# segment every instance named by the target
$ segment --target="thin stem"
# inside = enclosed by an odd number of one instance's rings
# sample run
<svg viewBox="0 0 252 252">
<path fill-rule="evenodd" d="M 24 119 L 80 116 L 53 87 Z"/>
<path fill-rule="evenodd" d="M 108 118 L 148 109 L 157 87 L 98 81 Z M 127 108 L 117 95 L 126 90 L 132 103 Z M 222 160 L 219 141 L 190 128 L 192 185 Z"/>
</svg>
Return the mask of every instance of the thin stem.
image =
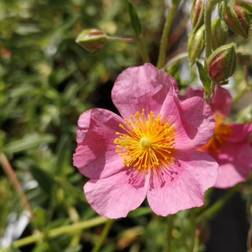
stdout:
<svg viewBox="0 0 252 252">
<path fill-rule="evenodd" d="M 245 86 L 237 95 L 233 100 L 233 104 L 237 104 L 244 95 L 249 91 L 250 91 L 250 88 L 247 86 Z"/>
<path fill-rule="evenodd" d="M 107 38 L 109 39 L 107 40 L 116 41 L 130 43 L 135 42 L 134 38 L 130 37 L 126 37 L 112 36 L 108 36 Z"/>
<path fill-rule="evenodd" d="M 86 220 L 81 222 L 70 225 L 63 226 L 58 228 L 56 228 L 49 230 L 47 234 L 46 233 L 47 238 L 53 238 L 66 234 L 73 234 L 77 233 L 81 230 L 83 230 L 91 228 L 102 224 L 108 221 L 109 220 L 103 217 L 97 217 L 90 220 Z M 43 233 L 37 233 L 22 239 L 18 240 L 13 243 L 13 247 L 17 248 L 30 244 L 38 242 L 42 239 L 43 239 L 44 235 Z"/>
<path fill-rule="evenodd" d="M 205 41 L 206 59 L 207 59 L 211 53 L 212 49 L 211 34 L 211 18 L 213 5 L 212 4 L 213 1 L 209 0 L 205 0 L 205 8 L 204 15 L 205 33 Z"/>
<path fill-rule="evenodd" d="M 239 191 L 240 187 L 238 186 L 231 189 L 219 200 L 211 206 L 208 208 L 197 217 L 199 218 L 196 218 L 196 222 L 199 223 L 202 221 L 206 221 L 211 219 L 216 216 L 219 212 L 232 197 Z"/>
<path fill-rule="evenodd" d="M 188 58 L 188 53 L 186 52 L 182 52 L 184 53 L 181 53 L 177 55 L 170 60 L 166 63 L 165 68 L 167 69 L 175 65 L 180 61 L 184 59 Z"/>
<path fill-rule="evenodd" d="M 157 65 L 158 68 L 162 68 L 165 64 L 166 59 L 166 55 L 170 36 L 173 23 L 177 11 L 178 5 L 179 4 L 173 4 L 171 7 L 170 11 L 166 18 L 165 24 L 163 30 L 161 39 L 159 53 Z"/>
<path fill-rule="evenodd" d="M 106 224 L 98 241 L 92 251 L 93 252 L 98 252 L 100 251 L 103 244 L 106 239 L 111 228 L 114 222 L 113 220 L 108 220 Z"/>
<path fill-rule="evenodd" d="M 199 244 L 200 246 L 199 238 L 200 232 L 198 228 L 196 226 L 194 237 L 192 252 L 199 252 Z"/>
<path fill-rule="evenodd" d="M 73 223 L 78 223 L 80 220 L 79 215 L 75 208 L 73 207 L 68 207 L 68 211 L 69 217 Z M 71 247 L 75 247 L 79 244 L 81 237 L 81 231 L 77 232 L 76 233 L 72 238 L 70 243 L 71 245 Z"/>
<path fill-rule="evenodd" d="M 46 237 L 49 238 L 53 238 L 61 235 L 68 234 L 75 234 L 82 230 L 88 229 L 102 224 L 107 222 L 108 220 L 107 218 L 101 217 L 97 217 L 90 220 L 85 220 L 77 223 L 56 228 L 50 230 L 46 233 Z M 12 245 L 17 248 L 30 244 L 38 242 L 42 239 L 43 239 L 44 235 L 43 233 L 37 233 L 22 239 L 15 241 Z M 139 209 L 129 215 L 129 216 L 134 217 L 138 217 L 146 215 L 152 212 L 150 210 L 149 208 L 139 208 Z"/>
<path fill-rule="evenodd" d="M 26 195 L 23 191 L 22 187 L 17 177 L 15 172 L 8 159 L 4 153 L 0 153 L 0 164 L 2 165 L 3 169 L 10 181 L 14 187 L 20 198 L 20 201 L 23 208 L 26 209 L 33 217 L 33 213 L 32 208 Z"/>
<path fill-rule="evenodd" d="M 167 219 L 167 230 L 165 234 L 164 247 L 164 252 L 172 252 L 172 245 L 171 247 L 172 241 L 172 233 L 174 221 L 174 216 L 169 216 Z"/>
<path fill-rule="evenodd" d="M 249 91 L 251 91 L 252 90 L 252 86 L 250 84 L 249 86 L 248 77 L 248 67 L 246 66 L 245 65 L 243 69 L 243 73 L 244 81 L 243 79 L 244 86 L 236 96 L 233 101 L 233 103 L 234 105 L 238 103 L 243 96 L 244 95 Z"/>
</svg>

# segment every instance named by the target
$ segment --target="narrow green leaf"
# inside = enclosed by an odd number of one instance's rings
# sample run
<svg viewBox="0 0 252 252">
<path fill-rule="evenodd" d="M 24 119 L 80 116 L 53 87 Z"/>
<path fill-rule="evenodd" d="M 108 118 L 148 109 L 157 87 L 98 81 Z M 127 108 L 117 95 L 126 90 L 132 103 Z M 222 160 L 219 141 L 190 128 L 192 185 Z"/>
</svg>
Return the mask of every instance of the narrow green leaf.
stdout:
<svg viewBox="0 0 252 252">
<path fill-rule="evenodd" d="M 133 4 L 129 1 L 127 1 L 128 3 L 128 9 L 131 21 L 131 23 L 135 33 L 135 36 L 138 37 L 141 35 L 142 31 L 141 23 L 135 8 Z"/>
<path fill-rule="evenodd" d="M 4 147 L 5 151 L 5 152 L 11 154 L 16 153 L 22 151 L 24 151 L 28 149 L 35 148 L 42 144 L 46 144 L 50 143 L 54 141 L 54 137 L 50 135 L 42 135 L 33 134 L 25 136 L 21 139 L 13 141 Z"/>
<path fill-rule="evenodd" d="M 32 166 L 31 171 L 32 175 L 34 178 L 38 183 L 41 188 L 47 195 L 51 195 L 53 188 L 55 184 L 55 182 L 53 178 L 45 171 L 44 170 L 33 167 Z"/>
<path fill-rule="evenodd" d="M 196 63 L 199 74 L 200 79 L 203 85 L 206 92 L 208 93 L 210 91 L 211 85 L 211 81 L 209 77 L 208 78 L 208 74 L 204 68 L 204 67 L 198 60 Z"/>
</svg>

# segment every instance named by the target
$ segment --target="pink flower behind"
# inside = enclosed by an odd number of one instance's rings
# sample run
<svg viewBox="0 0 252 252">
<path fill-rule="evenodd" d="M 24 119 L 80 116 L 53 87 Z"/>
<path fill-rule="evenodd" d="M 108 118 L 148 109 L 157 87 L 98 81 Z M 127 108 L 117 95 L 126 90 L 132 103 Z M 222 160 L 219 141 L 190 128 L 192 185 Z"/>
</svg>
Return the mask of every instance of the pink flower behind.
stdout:
<svg viewBox="0 0 252 252">
<path fill-rule="evenodd" d="M 129 68 L 119 74 L 112 91 L 112 99 L 122 117 L 103 109 L 92 109 L 82 114 L 78 120 L 77 141 L 77 147 L 73 157 L 74 166 L 78 168 L 81 173 L 91 179 L 84 185 L 84 191 L 87 200 L 96 212 L 110 218 L 118 218 L 127 216 L 128 212 L 140 206 L 146 197 L 151 208 L 156 214 L 164 216 L 175 213 L 184 209 L 201 206 L 204 199 L 204 192 L 216 182 L 218 164 L 207 154 L 198 152 L 197 147 L 207 143 L 213 133 L 214 123 L 211 110 L 201 97 L 193 97 L 180 102 L 177 96 L 177 86 L 175 81 L 170 77 L 150 64 L 146 64 L 142 66 Z"/>
<path fill-rule="evenodd" d="M 240 124 L 236 124 L 228 123 L 226 120 L 231 110 L 232 98 L 229 92 L 225 89 L 221 87 L 218 87 L 212 101 L 211 106 L 215 116 L 216 125 L 214 135 L 208 143 L 207 145 L 203 146 L 203 150 L 206 151 L 213 156 L 220 165 L 219 174 L 215 186 L 221 188 L 225 188 L 233 186 L 238 183 L 246 180 L 252 169 L 252 148 L 250 140 L 250 136 L 252 132 L 252 123 Z M 190 89 L 187 93 L 187 97 L 194 95 L 203 96 L 203 90 L 194 90 Z"/>
</svg>

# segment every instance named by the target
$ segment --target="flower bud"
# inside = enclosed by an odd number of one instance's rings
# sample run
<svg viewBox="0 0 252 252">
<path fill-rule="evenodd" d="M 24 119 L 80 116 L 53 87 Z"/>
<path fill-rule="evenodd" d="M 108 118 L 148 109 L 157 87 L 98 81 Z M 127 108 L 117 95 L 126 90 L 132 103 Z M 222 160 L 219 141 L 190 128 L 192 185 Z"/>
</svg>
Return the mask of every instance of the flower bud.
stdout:
<svg viewBox="0 0 252 252">
<path fill-rule="evenodd" d="M 235 44 L 231 43 L 220 47 L 214 51 L 212 53 L 207 60 L 207 68 L 209 77 L 216 83 L 221 84 L 225 83 L 226 80 L 231 76 L 232 76 L 235 70 L 236 63 L 236 59 Z"/>
<path fill-rule="evenodd" d="M 204 5 L 203 0 L 194 0 L 192 5 L 191 18 L 192 25 L 194 29 L 198 29 L 203 23 L 204 15 Z"/>
<path fill-rule="evenodd" d="M 212 38 L 212 43 L 213 49 L 215 49 L 223 45 L 227 41 L 228 33 L 228 28 L 224 21 L 223 21 L 220 19 L 216 19 L 212 24 L 212 35 L 211 40 Z"/>
<path fill-rule="evenodd" d="M 248 14 L 245 10 L 245 9 L 241 7 L 242 6 L 236 4 L 232 7 L 227 4 L 223 2 L 220 6 L 221 15 L 222 15 L 226 23 L 233 32 L 246 38 L 248 37 L 250 23 L 249 25 L 249 18 Z"/>
<path fill-rule="evenodd" d="M 76 39 L 76 43 L 77 43 L 83 48 L 89 52 L 93 53 L 99 49 L 103 48 L 108 39 L 106 34 L 102 31 L 97 29 L 85 29 L 80 33 Z"/>
<path fill-rule="evenodd" d="M 245 9 L 247 12 L 251 14 L 252 12 L 252 0 L 237 0 L 236 3 L 238 5 Z"/>
<path fill-rule="evenodd" d="M 192 64 L 194 64 L 197 59 L 201 54 L 204 47 L 205 35 L 204 37 L 205 30 L 205 26 L 203 25 L 197 30 L 192 32 L 190 35 L 188 42 L 188 48 L 189 58 Z"/>
</svg>

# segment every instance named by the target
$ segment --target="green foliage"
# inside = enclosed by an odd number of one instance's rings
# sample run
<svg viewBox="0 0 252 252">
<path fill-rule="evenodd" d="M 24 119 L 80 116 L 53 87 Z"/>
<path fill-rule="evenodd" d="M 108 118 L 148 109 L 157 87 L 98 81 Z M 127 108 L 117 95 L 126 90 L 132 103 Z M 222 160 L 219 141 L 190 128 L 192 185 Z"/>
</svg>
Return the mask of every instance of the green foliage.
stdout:
<svg viewBox="0 0 252 252">
<path fill-rule="evenodd" d="M 135 36 L 138 37 L 141 35 L 142 31 L 141 23 L 136 10 L 133 4 L 129 1 L 128 2 L 128 9 L 131 21 L 131 23 L 135 33 Z"/>
<path fill-rule="evenodd" d="M 100 106 L 111 109 L 111 105 L 104 102 L 104 97 L 110 97 L 110 90 L 117 75 L 123 68 L 143 63 L 136 43 L 129 43 L 117 40 L 108 40 L 102 49 L 91 54 L 82 49 L 75 41 L 82 30 L 97 29 L 114 38 L 131 36 L 133 30 L 140 43 L 147 44 L 151 50 L 151 60 L 156 60 L 159 37 L 162 33 L 161 23 L 165 8 L 163 0 L 154 1 L 74 0 L 1 0 L 0 6 L 0 153 L 5 153 L 14 169 L 33 210 L 33 215 L 22 237 L 8 251 L 42 252 L 46 251 L 64 251 L 68 252 L 89 251 L 100 241 L 106 220 L 96 215 L 85 200 L 82 190 L 85 180 L 75 169 L 72 164 L 72 156 L 75 146 L 75 135 L 76 123 L 81 112 L 93 106 Z M 122 251 L 136 251 L 157 252 L 166 250 L 168 225 L 166 220 L 153 215 L 148 207 L 142 207 L 129 215 L 128 219 L 115 222 L 102 248 L 103 252 Z M 173 219 L 172 240 L 172 251 L 181 252 L 192 251 L 196 239 L 195 230 L 198 226 L 194 218 L 198 212 L 181 212 Z M 15 213 L 20 217 L 24 210 L 17 193 L 2 170 L 0 168 L 0 237 L 4 236 L 10 214 Z M 183 89 L 198 81 L 196 69 L 191 69 L 188 61 L 180 58 L 179 62 L 175 62 L 169 70 Z M 244 84 L 234 86 L 235 93 L 239 94 L 245 91 L 242 64 L 237 70 L 234 80 Z M 251 105 L 241 110 L 238 105 L 235 109 L 239 110 L 237 121 L 251 121 L 252 115 Z M 202 64 L 198 63 L 199 75 L 206 89 L 210 89 L 210 83 Z M 238 47 L 246 52 L 242 59 L 248 57 L 251 63 L 251 40 Z M 175 38 L 185 31 L 185 23 L 181 18 Z M 27 236 L 32 240 L 31 245 L 25 240 Z M 171 54 L 177 55 L 182 52 L 174 50 Z M 183 1 L 171 1 L 177 5 Z M 176 47 L 177 39 L 171 47 Z M 248 75 L 248 83 L 252 77 Z M 201 52 L 196 54 L 198 58 Z M 202 248 L 200 240 L 200 252 Z"/>
</svg>

